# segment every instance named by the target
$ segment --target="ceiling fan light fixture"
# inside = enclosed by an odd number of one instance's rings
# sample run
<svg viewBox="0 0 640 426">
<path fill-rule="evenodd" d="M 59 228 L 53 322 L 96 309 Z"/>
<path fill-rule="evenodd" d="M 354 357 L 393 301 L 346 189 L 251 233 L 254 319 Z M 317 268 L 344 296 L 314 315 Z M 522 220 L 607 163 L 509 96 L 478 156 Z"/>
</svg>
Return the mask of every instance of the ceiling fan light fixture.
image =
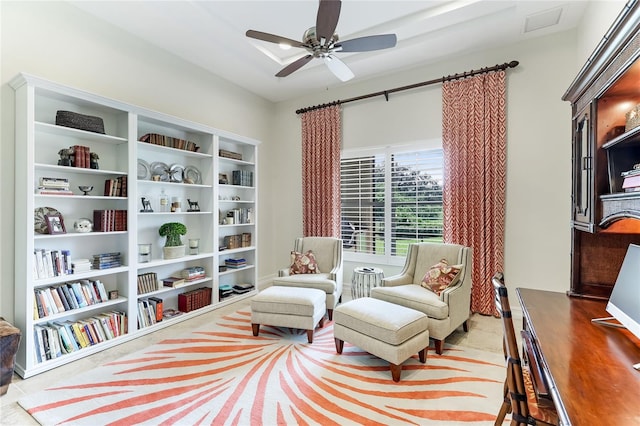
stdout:
<svg viewBox="0 0 640 426">
<path fill-rule="evenodd" d="M 288 65 L 277 73 L 275 77 L 285 77 L 296 71 L 314 58 L 322 58 L 332 73 L 342 81 L 347 81 L 353 78 L 355 74 L 338 58 L 331 55 L 335 52 L 366 52 L 394 47 L 397 41 L 395 34 L 386 34 L 374 36 L 369 36 L 338 42 L 339 38 L 335 30 L 339 17 L 341 6 L 341 0 L 319 0 L 319 5 L 316 25 L 309 28 L 304 32 L 301 42 L 273 34 L 247 29 L 246 36 L 252 38 L 278 44 L 284 50 L 294 47 L 305 49 L 308 54 Z"/>
</svg>

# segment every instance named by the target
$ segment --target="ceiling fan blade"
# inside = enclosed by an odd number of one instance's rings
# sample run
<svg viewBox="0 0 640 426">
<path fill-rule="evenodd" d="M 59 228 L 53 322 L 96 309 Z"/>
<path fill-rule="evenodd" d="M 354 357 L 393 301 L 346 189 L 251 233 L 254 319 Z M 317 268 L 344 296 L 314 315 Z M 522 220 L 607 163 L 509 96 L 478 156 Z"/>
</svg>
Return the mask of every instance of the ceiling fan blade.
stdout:
<svg viewBox="0 0 640 426">
<path fill-rule="evenodd" d="M 252 38 L 278 44 L 285 44 L 289 45 L 293 47 L 305 47 L 303 43 L 284 37 L 279 36 L 272 34 L 253 30 L 249 30 L 246 32 L 246 36 Z"/>
<path fill-rule="evenodd" d="M 318 41 L 322 43 L 322 39 L 326 40 L 322 44 L 327 45 L 332 38 L 336 30 L 341 8 L 341 1 L 337 0 L 320 0 L 317 16 L 316 25 L 316 33 Z"/>
<path fill-rule="evenodd" d="M 395 47 L 397 40 L 396 34 L 384 34 L 382 35 L 367 36 L 343 41 L 335 44 L 335 51 L 348 52 L 360 52 L 371 51 Z"/>
<path fill-rule="evenodd" d="M 325 63 L 332 73 L 342 81 L 345 82 L 353 78 L 354 76 L 353 72 L 349 69 L 345 63 L 336 57 L 331 55 L 328 55 L 323 58 Z"/>
<path fill-rule="evenodd" d="M 276 77 L 286 77 L 306 64 L 314 57 L 309 54 L 295 61 L 284 68 L 276 74 Z"/>
</svg>

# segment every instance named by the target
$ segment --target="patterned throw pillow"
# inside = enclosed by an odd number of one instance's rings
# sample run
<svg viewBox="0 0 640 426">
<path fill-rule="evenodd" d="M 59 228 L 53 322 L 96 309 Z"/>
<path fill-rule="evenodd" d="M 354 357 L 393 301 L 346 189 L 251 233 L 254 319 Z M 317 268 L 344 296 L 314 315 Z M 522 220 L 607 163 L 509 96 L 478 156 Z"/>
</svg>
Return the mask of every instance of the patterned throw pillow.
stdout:
<svg viewBox="0 0 640 426">
<path fill-rule="evenodd" d="M 301 274 L 315 274 L 320 273 L 315 257 L 312 251 L 310 250 L 305 253 L 300 253 L 295 251 L 291 251 L 291 265 L 289 271 L 290 275 Z"/>
<path fill-rule="evenodd" d="M 441 292 L 450 286 L 455 285 L 459 280 L 460 272 L 463 266 L 462 264 L 456 265 L 449 265 L 446 259 L 442 259 L 440 262 L 432 266 L 427 272 L 423 278 L 420 286 L 432 291 L 440 297 Z"/>
</svg>

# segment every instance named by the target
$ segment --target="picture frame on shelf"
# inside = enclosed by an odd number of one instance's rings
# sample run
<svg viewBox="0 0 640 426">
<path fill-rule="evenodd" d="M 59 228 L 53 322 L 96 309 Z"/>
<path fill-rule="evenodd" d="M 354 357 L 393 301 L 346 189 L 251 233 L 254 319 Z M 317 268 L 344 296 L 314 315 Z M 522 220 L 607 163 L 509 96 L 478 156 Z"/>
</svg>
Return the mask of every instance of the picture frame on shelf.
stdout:
<svg viewBox="0 0 640 426">
<path fill-rule="evenodd" d="M 66 234 L 66 229 L 65 229 L 63 216 L 60 214 L 51 214 L 49 215 L 45 215 L 45 218 L 47 226 L 48 233 L 53 235 L 56 234 Z"/>
<path fill-rule="evenodd" d="M 109 291 L 109 300 L 114 300 L 118 299 L 118 290 L 113 290 Z"/>
<path fill-rule="evenodd" d="M 225 173 L 219 173 L 219 179 L 218 177 L 219 183 L 220 184 L 227 184 L 229 183 L 228 179 L 228 175 Z"/>
</svg>

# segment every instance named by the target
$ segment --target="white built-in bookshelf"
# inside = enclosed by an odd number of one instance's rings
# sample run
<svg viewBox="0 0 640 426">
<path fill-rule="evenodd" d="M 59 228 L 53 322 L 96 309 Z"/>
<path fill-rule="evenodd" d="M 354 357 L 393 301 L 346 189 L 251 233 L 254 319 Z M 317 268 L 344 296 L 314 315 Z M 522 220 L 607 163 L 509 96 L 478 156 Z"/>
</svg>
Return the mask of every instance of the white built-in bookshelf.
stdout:
<svg viewBox="0 0 640 426">
<path fill-rule="evenodd" d="M 23 333 L 16 359 L 16 373 L 26 378 L 254 294 L 257 277 L 257 153 L 258 141 L 58 84 L 28 74 L 20 74 L 10 82 L 15 91 L 15 145 L 16 159 L 15 324 Z M 159 235 L 159 228 L 170 221 L 186 225 L 187 233 L 181 237 L 185 254 L 173 259 L 162 254 L 165 238 Z M 55 124 L 57 111 L 69 111 L 103 119 L 104 134 Z M 188 305 L 191 310 L 170 318 L 152 317 L 160 299 L 164 312 Z M 74 148 L 73 163 L 61 160 L 60 150 Z M 191 277 L 171 287 L 163 285 L 170 277 Z M 56 215 L 60 215 L 65 232 L 56 227 Z M 94 187 L 85 196 L 80 186 Z M 94 165 L 83 151 L 94 153 Z M 87 219 L 92 222 L 93 231 L 86 232 Z M 43 181 L 54 186 L 45 190 L 40 188 Z M 69 187 L 56 192 L 56 184 Z M 87 167 L 78 167 L 81 156 Z M 82 342 L 82 327 L 88 341 Z M 86 270 L 87 258 L 93 269 Z M 47 222 L 55 229 L 50 234 Z"/>
</svg>

